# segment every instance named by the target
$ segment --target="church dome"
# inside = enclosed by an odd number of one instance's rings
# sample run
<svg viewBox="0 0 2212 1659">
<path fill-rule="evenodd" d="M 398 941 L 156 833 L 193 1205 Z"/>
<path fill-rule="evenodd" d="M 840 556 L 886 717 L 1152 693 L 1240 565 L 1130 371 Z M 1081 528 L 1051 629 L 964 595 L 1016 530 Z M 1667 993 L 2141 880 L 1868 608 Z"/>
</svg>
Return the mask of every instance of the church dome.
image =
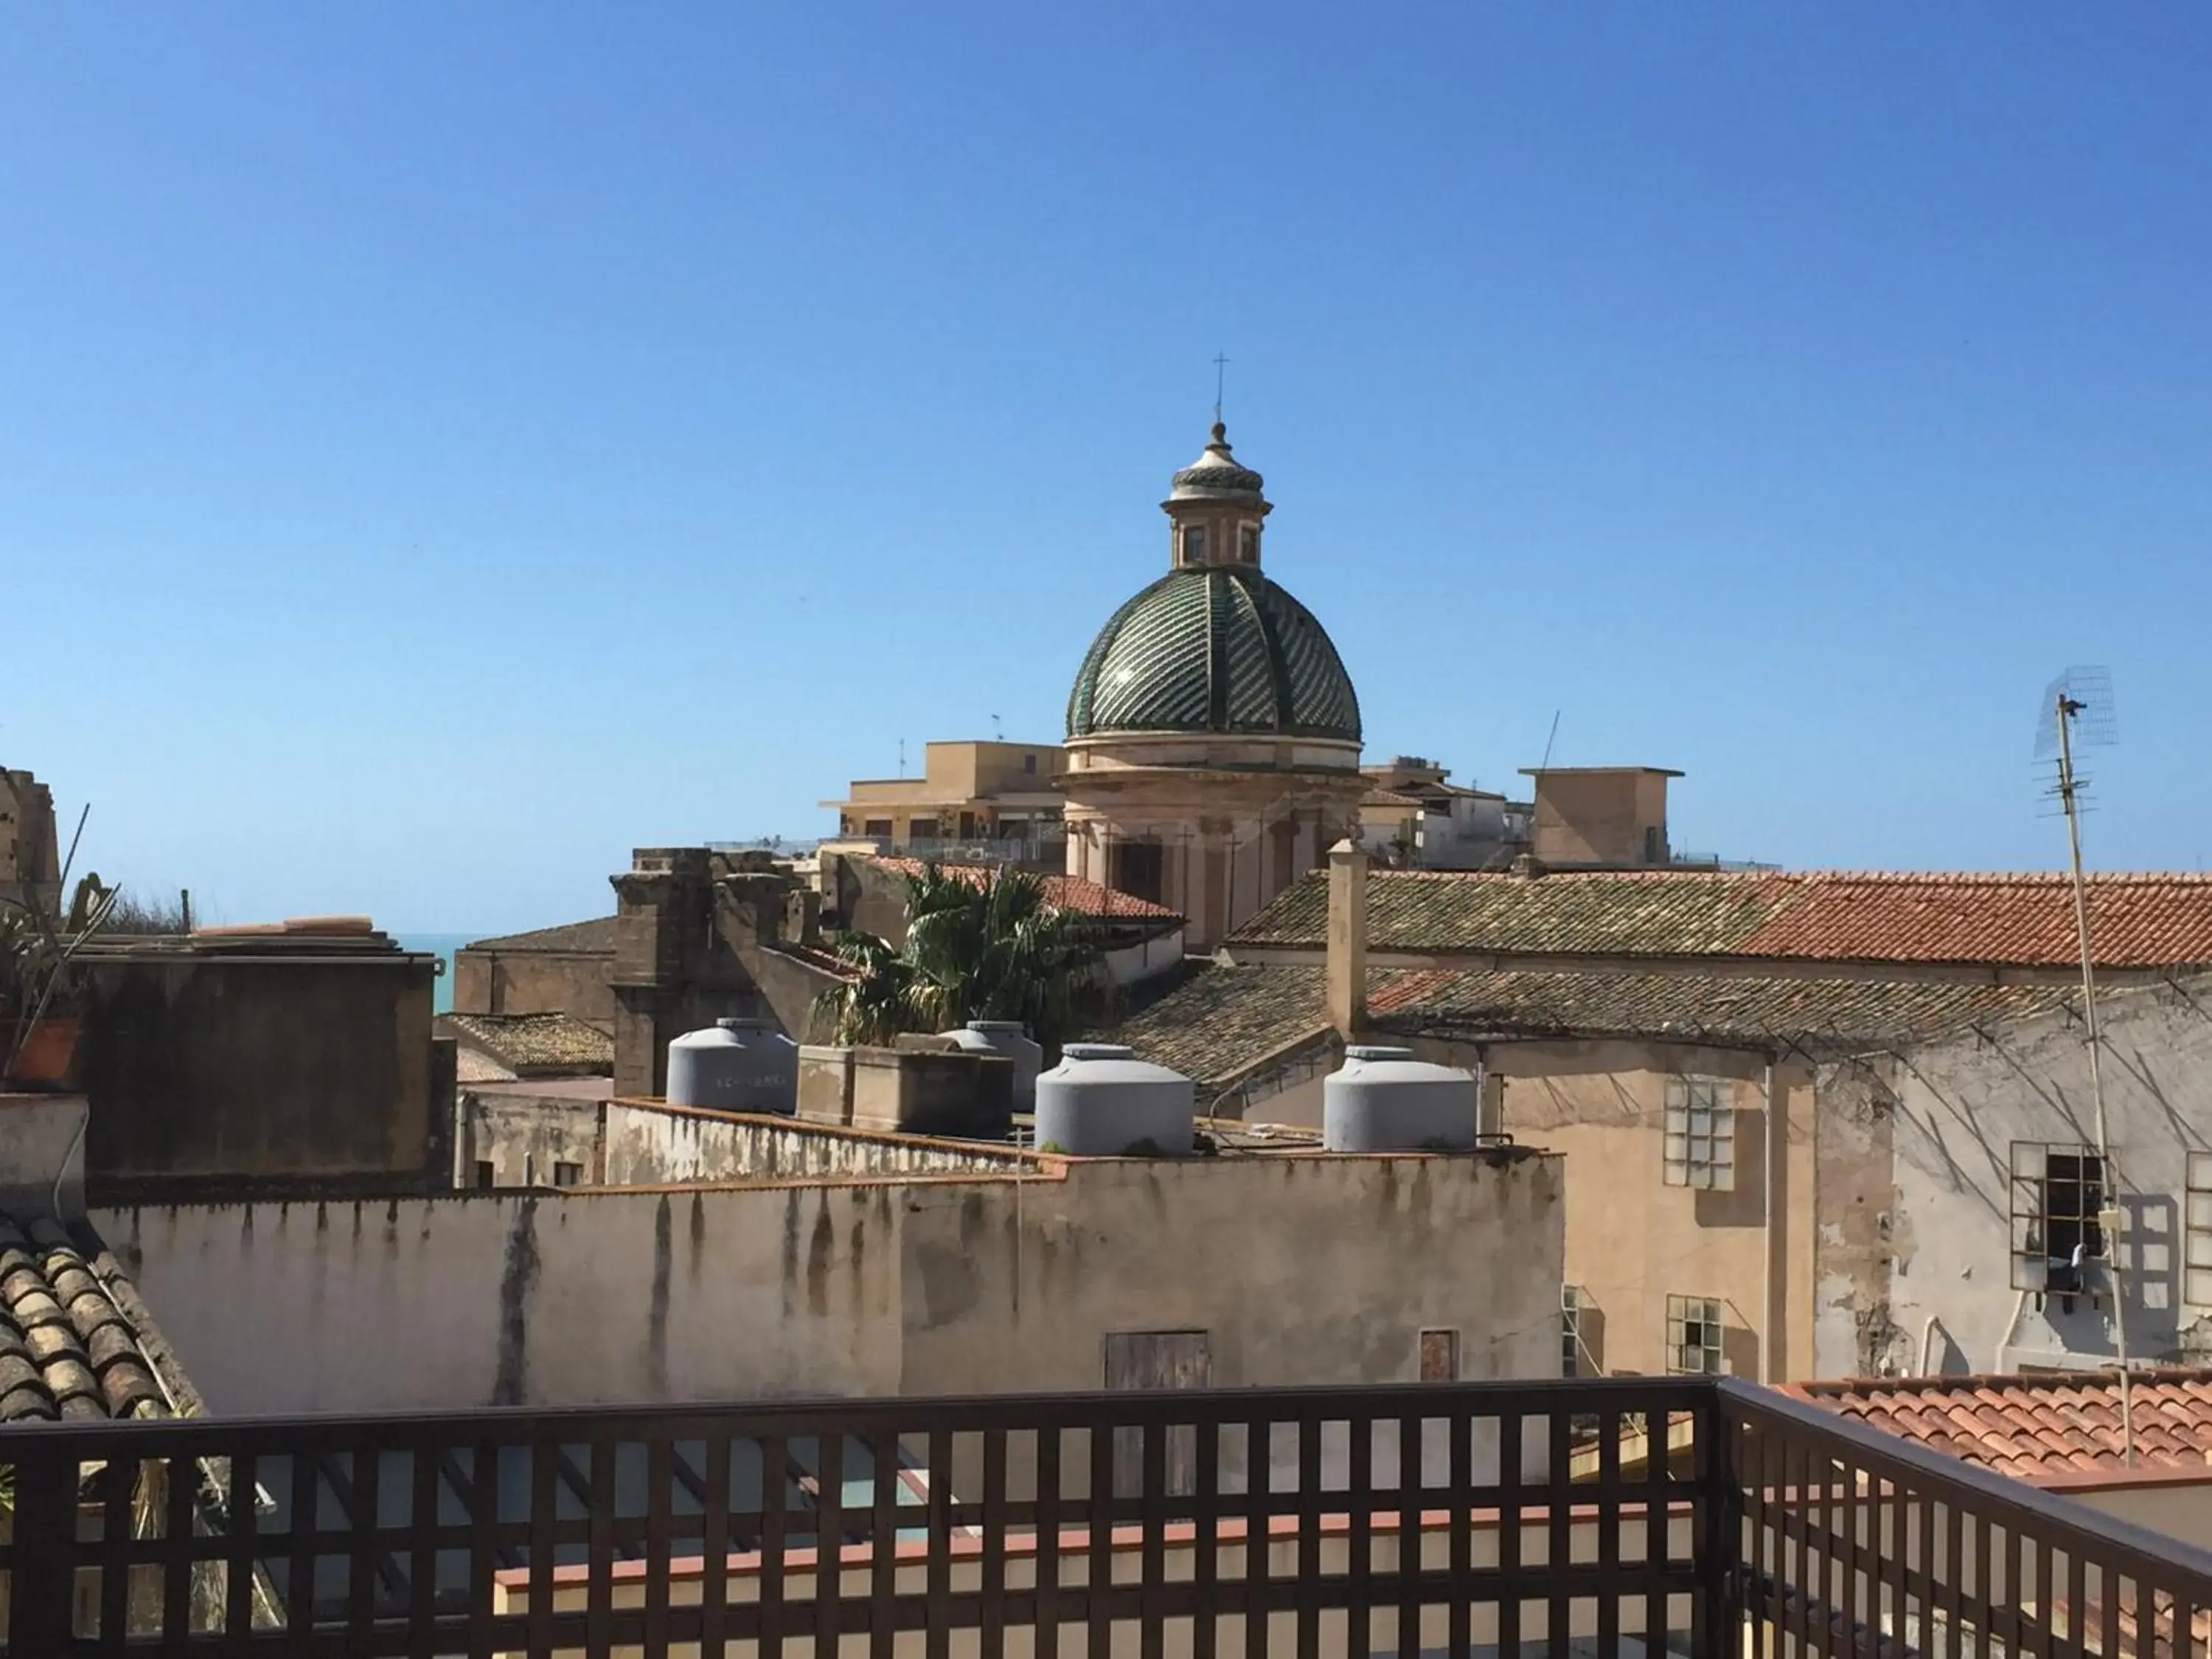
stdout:
<svg viewBox="0 0 2212 1659">
<path fill-rule="evenodd" d="M 1066 729 L 1070 738 L 1112 732 L 1208 732 L 1275 734 L 1360 742 L 1360 718 L 1353 686 L 1329 637 L 1310 611 L 1255 568 L 1214 565 L 1176 568 L 1125 603 L 1105 624 L 1085 654 L 1068 702 Z"/>
</svg>

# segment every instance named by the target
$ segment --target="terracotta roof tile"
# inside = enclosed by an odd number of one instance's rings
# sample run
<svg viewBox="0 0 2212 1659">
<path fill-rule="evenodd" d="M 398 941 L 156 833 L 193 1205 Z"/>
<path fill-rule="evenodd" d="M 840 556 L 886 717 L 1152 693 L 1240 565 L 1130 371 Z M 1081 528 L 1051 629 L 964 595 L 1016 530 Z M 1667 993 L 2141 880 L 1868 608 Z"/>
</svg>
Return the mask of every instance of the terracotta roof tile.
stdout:
<svg viewBox="0 0 2212 1659">
<path fill-rule="evenodd" d="M 1558 872 L 1536 879 L 1502 873 L 1375 871 L 1368 878 L 1370 950 L 1487 951 L 1507 954 L 1724 957 L 1845 961 L 2063 965 L 2077 953 L 2069 882 L 2063 875 L 1830 872 Z M 2104 873 L 2090 878 L 2091 919 L 2100 962 L 2114 968 L 2212 964 L 2212 877 L 2191 873 Z M 1325 941 L 1328 876 L 1316 872 L 1291 887 L 1235 933 L 1231 944 L 1322 948 Z"/>
<path fill-rule="evenodd" d="M 1086 915 L 1128 920 L 1181 920 L 1180 915 L 1171 908 L 1093 881 L 1061 875 L 1041 875 L 1047 901 L 1060 908 Z M 948 876 L 980 884 L 988 879 L 999 866 L 987 866 L 940 865 L 939 869 Z M 925 866 L 923 860 L 900 857 L 880 857 L 872 861 L 884 867 L 906 876 L 920 875 Z"/>
<path fill-rule="evenodd" d="M 615 947 L 616 917 L 608 916 L 513 934 L 487 938 L 469 942 L 463 949 L 507 952 L 611 953 Z"/>
<path fill-rule="evenodd" d="M 1954 1455 L 2032 1481 L 2124 1467 L 2118 1376 L 2108 1373 L 2011 1376 L 1964 1376 L 1822 1382 L 1795 1385 L 1789 1391 L 1839 1413 Z M 2212 1463 L 2212 1370 L 2136 1371 L 2131 1382 L 2137 1467 L 2202 1469 Z"/>
<path fill-rule="evenodd" d="M 126 1307 L 137 1300 L 99 1238 L 84 1224 L 73 1231 L 50 1218 L 28 1220 L 0 1212 L 0 1421 L 84 1419 L 171 1414 L 167 1393 L 158 1378 L 161 1364 L 144 1345 L 143 1335 Z"/>
<path fill-rule="evenodd" d="M 1466 1039 L 1553 1036 L 1644 1036 L 1761 1044 L 1785 1039 L 1808 1049 L 1851 1048 L 1943 1034 L 1986 1021 L 2049 1012 L 2065 1006 L 2063 989 L 1928 981 L 1789 977 L 1742 974 L 1377 969 L 1369 973 L 1368 1007 L 1376 1036 Z M 1322 1039 L 1327 1023 L 1322 968 L 1300 963 L 1230 967 L 1210 963 L 1127 1023 L 1115 1039 L 1205 1084 L 1226 1080 L 1303 1032 Z"/>
<path fill-rule="evenodd" d="M 565 1013 L 503 1014 L 447 1014 L 439 1016 L 434 1024 L 439 1035 L 453 1036 L 463 1047 L 488 1054 L 504 1066 L 517 1073 L 556 1071 L 612 1071 L 613 1042 L 608 1035 Z"/>
</svg>

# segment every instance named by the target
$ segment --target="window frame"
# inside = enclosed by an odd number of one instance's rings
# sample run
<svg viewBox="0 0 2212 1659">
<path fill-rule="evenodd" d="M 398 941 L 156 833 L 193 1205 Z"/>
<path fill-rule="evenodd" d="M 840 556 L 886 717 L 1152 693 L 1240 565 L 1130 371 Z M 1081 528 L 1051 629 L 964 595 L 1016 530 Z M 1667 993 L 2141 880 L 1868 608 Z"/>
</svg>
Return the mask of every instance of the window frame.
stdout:
<svg viewBox="0 0 2212 1659">
<path fill-rule="evenodd" d="M 2109 1202 L 2112 1188 L 2110 1166 L 2096 1147 L 2076 1142 L 2014 1141 L 2010 1146 L 2009 1236 L 2013 1289 L 2071 1296 L 2094 1290 L 2087 1277 L 2073 1265 L 2074 1250 L 2080 1246 L 2083 1262 L 2108 1261 L 2109 1243 L 2099 1213 Z M 2072 1168 L 2065 1173 L 2053 1174 L 2054 1158 Z"/>
<path fill-rule="evenodd" d="M 2191 1151 L 2185 1154 L 2184 1212 L 2183 1300 L 2186 1305 L 2212 1309 L 2212 1152 Z"/>
<path fill-rule="evenodd" d="M 1736 1184 L 1734 1083 L 1729 1079 L 1672 1074 L 1666 1079 L 1662 1114 L 1662 1181 L 1666 1186 L 1700 1191 L 1735 1191 Z"/>
<path fill-rule="evenodd" d="M 583 1165 L 580 1162 L 556 1159 L 553 1166 L 553 1183 L 557 1189 L 582 1185 Z"/>
<path fill-rule="evenodd" d="M 1586 1351 L 1583 1338 L 1582 1318 L 1587 1293 L 1583 1286 L 1564 1283 L 1561 1287 L 1561 1376 L 1563 1379 L 1572 1379 L 1583 1374 L 1579 1356 Z"/>
<path fill-rule="evenodd" d="M 1724 1375 L 1723 1337 L 1726 1328 L 1723 1298 L 1668 1293 L 1666 1308 L 1666 1343 L 1668 1375 Z M 1687 1362 L 1692 1352 L 1698 1357 L 1695 1366 Z M 1694 1346 L 1690 1340 L 1693 1327 L 1698 1336 Z"/>
<path fill-rule="evenodd" d="M 1203 523 L 1185 524 L 1180 532 L 1179 553 L 1182 562 L 1186 565 L 1204 562 L 1207 556 L 1207 526 Z"/>
</svg>

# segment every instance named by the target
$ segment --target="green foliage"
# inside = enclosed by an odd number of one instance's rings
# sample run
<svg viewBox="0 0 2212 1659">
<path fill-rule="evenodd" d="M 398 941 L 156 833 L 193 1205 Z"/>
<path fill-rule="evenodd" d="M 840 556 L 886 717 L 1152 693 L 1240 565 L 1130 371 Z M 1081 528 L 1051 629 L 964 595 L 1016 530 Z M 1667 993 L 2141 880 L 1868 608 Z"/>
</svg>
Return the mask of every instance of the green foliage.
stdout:
<svg viewBox="0 0 2212 1659">
<path fill-rule="evenodd" d="M 1041 880 L 1028 872 L 1002 869 L 979 881 L 928 866 L 908 879 L 906 940 L 896 951 L 875 935 L 855 932 L 842 937 L 836 952 L 859 973 L 853 981 L 822 994 L 815 1007 L 832 1041 L 848 1043 L 885 1043 L 899 1033 L 940 1031 L 976 1019 L 1018 1020 L 1040 1044 L 1053 1045 L 1082 1027 L 1098 1000 L 1103 974 L 1095 926 L 1090 919 L 1052 906 Z"/>
</svg>

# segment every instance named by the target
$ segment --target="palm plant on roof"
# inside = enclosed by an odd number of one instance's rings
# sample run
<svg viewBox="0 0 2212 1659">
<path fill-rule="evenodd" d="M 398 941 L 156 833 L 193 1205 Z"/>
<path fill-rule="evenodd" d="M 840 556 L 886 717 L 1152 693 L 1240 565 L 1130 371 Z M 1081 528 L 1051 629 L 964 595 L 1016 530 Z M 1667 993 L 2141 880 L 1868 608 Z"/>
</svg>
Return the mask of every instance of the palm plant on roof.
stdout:
<svg viewBox="0 0 2212 1659">
<path fill-rule="evenodd" d="M 908 880 L 906 939 L 896 950 L 873 934 L 846 934 L 836 947 L 855 975 L 820 997 L 816 1006 L 835 1042 L 884 1042 L 900 1032 L 940 1030 L 974 1019 L 1018 1020 L 1040 1043 L 1054 1044 L 1079 1027 L 1098 998 L 1102 959 L 1094 922 L 1051 904 L 1042 880 L 1029 872 L 1002 869 L 980 879 L 928 865 Z"/>
</svg>

